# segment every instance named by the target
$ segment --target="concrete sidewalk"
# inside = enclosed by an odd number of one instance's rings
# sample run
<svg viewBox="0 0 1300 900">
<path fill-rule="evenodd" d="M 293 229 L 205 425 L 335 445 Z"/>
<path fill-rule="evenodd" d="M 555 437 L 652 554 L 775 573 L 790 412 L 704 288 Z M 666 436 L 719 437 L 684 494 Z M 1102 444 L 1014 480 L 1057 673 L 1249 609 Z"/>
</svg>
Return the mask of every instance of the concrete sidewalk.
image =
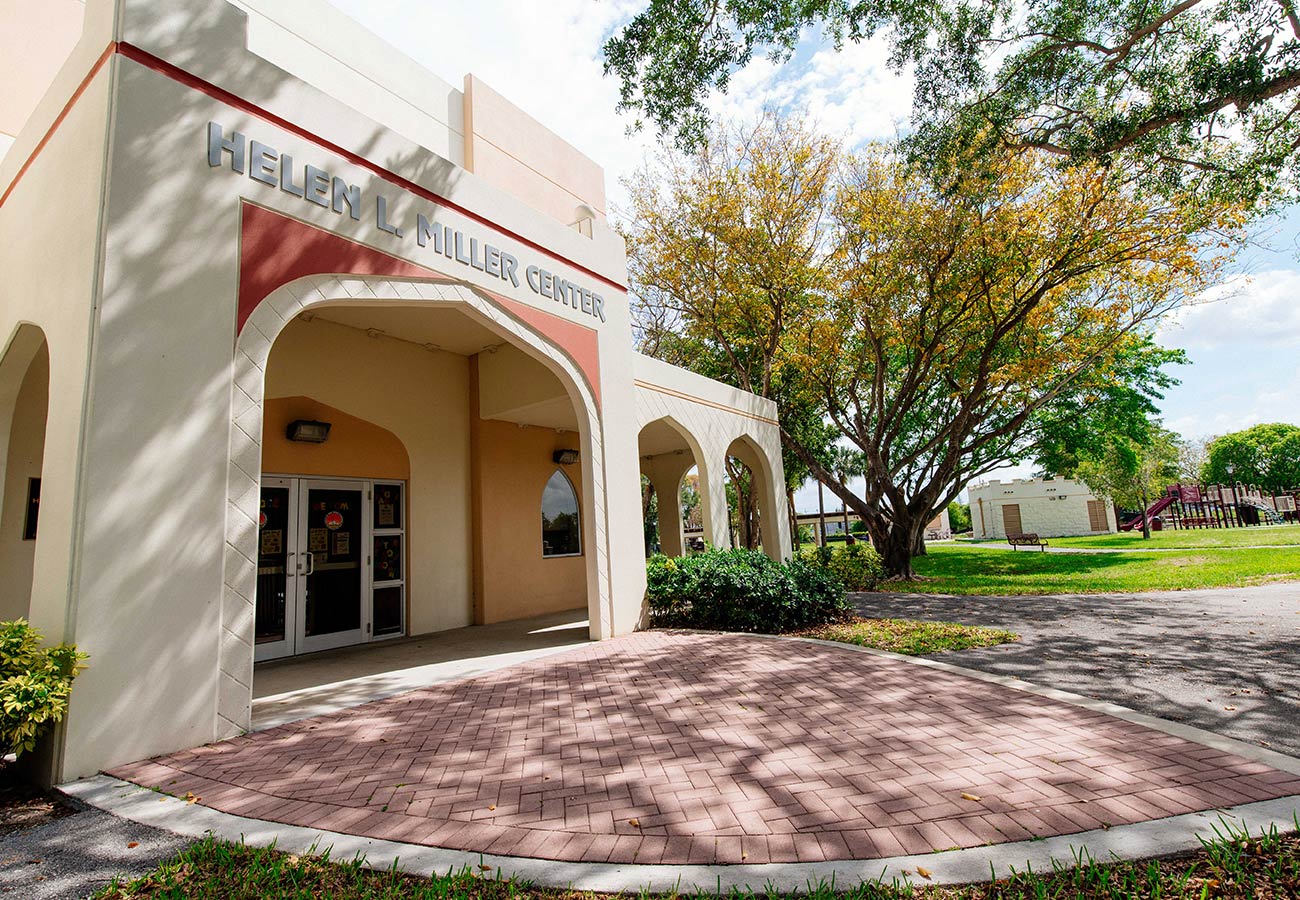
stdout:
<svg viewBox="0 0 1300 900">
<path fill-rule="evenodd" d="M 1124 548 L 1102 547 L 1051 547 L 1049 538 L 1049 546 L 1043 548 L 1031 546 L 1017 549 L 1003 541 L 990 540 L 986 541 L 946 541 L 942 543 L 952 546 L 968 547 L 1011 552 L 1042 552 L 1064 554 L 1119 554 L 1142 553 L 1181 553 L 1186 554 L 1209 550 L 1216 551 L 1243 549 L 1300 549 L 1300 544 L 1266 544 L 1243 546 L 1175 547 L 1134 547 Z"/>
</svg>

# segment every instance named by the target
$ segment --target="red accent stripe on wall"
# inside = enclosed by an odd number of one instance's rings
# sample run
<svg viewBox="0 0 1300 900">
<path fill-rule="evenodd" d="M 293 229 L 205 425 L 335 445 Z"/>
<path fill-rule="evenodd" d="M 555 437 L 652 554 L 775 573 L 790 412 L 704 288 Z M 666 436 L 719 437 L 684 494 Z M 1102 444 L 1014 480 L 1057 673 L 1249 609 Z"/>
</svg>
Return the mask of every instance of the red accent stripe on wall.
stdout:
<svg viewBox="0 0 1300 900">
<path fill-rule="evenodd" d="M 547 256 L 562 262 L 598 281 L 621 292 L 626 292 L 625 286 L 493 221 L 446 198 L 294 123 L 126 42 L 120 42 L 117 49 L 121 54 L 178 82 L 307 140 L 393 184 L 430 202 L 450 209 L 462 215 Z"/>
<path fill-rule="evenodd" d="M 3 206 L 23 177 L 44 149 L 102 67 L 118 50 L 117 43 L 110 43 L 104 50 L 68 100 L 60 112 L 22 165 L 13 179 L 0 196 L 0 208 Z"/>
<path fill-rule="evenodd" d="M 599 409 L 601 403 L 598 338 L 597 333 L 591 329 L 560 317 L 549 314 L 520 302 L 489 292 L 493 299 L 517 317 L 550 339 L 565 351 L 585 374 Z"/>
<path fill-rule="evenodd" d="M 237 320 L 239 331 L 258 304 L 274 290 L 293 280 L 313 274 L 369 274 L 451 281 L 428 269 L 245 202 L 241 203 L 241 238 Z M 625 287 L 550 250 L 310 132 L 127 43 L 109 43 L 0 196 L 1 208 L 105 64 L 118 53 L 206 94 L 296 134 L 413 193 L 459 213 L 623 292 Z M 494 293 L 493 300 L 564 349 L 585 373 L 599 407 L 600 397 L 598 337 L 593 330 Z"/>
<path fill-rule="evenodd" d="M 258 305 L 277 289 L 297 279 L 313 275 L 361 275 L 410 278 L 449 283 L 454 279 L 246 201 L 241 204 L 237 332 L 241 330 Z M 600 385 L 598 336 L 593 330 L 491 292 L 486 292 L 503 308 L 562 348 L 584 373 L 599 409 Z"/>
<path fill-rule="evenodd" d="M 237 324 L 237 334 L 259 304 L 275 290 L 299 278 L 323 274 L 347 274 L 420 278 L 444 282 L 451 280 L 433 271 L 245 201 L 240 208 L 240 253 Z"/>
</svg>

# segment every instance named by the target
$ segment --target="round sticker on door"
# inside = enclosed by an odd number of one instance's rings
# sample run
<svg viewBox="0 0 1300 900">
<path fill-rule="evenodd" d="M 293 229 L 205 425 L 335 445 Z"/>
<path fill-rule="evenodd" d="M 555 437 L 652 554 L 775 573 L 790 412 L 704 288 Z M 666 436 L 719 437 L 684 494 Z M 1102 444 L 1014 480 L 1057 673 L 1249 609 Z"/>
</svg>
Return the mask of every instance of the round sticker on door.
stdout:
<svg viewBox="0 0 1300 900">
<path fill-rule="evenodd" d="M 331 511 L 325 517 L 324 522 L 327 529 L 335 531 L 342 527 L 344 521 L 342 514 L 336 511 Z"/>
<path fill-rule="evenodd" d="M 267 522 L 267 517 L 265 512 L 259 512 L 259 528 L 264 528 Z"/>
</svg>

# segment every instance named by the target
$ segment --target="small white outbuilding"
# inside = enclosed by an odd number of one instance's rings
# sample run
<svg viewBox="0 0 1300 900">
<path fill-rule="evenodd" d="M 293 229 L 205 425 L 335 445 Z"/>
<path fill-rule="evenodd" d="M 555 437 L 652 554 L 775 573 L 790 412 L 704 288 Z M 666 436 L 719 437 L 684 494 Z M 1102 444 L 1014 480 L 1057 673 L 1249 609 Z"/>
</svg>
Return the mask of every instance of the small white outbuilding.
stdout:
<svg viewBox="0 0 1300 900">
<path fill-rule="evenodd" d="M 1008 534 L 1035 533 L 1044 538 L 1113 533 L 1118 529 L 1108 500 L 1098 497 L 1083 483 L 1074 479 L 1050 477 L 1007 481 L 991 480 L 968 488 L 974 537 L 978 539 L 1005 539 Z"/>
</svg>

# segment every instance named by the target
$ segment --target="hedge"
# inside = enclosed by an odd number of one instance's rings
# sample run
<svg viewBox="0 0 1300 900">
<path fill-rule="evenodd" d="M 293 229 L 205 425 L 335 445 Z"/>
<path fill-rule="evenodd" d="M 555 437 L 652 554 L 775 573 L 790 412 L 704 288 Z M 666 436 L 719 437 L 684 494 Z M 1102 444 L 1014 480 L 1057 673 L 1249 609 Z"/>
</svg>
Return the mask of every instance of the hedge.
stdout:
<svg viewBox="0 0 1300 900">
<path fill-rule="evenodd" d="M 854 612 L 846 597 L 844 585 L 830 568 L 801 557 L 786 563 L 777 563 L 758 550 L 709 550 L 676 559 L 657 554 L 648 561 L 648 600 L 652 624 L 657 626 L 686 627 L 749 632 L 780 633 L 845 619 Z"/>
</svg>

